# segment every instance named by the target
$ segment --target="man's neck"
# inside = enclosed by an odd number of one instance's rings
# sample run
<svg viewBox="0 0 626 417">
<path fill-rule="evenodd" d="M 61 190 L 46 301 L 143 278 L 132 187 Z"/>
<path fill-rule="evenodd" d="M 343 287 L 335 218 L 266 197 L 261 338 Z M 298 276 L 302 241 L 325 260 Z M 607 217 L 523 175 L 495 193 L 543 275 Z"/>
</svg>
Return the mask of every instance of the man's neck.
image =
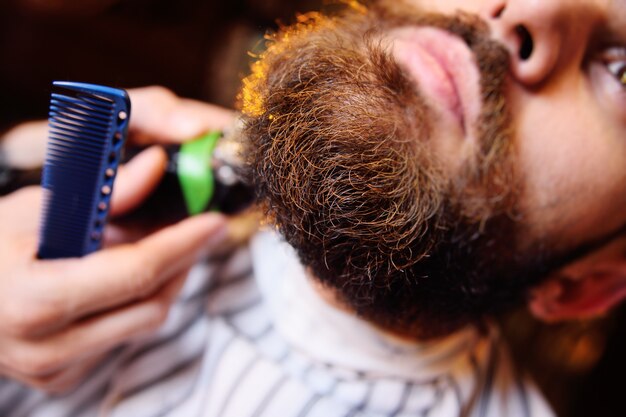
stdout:
<svg viewBox="0 0 626 417">
<path fill-rule="evenodd" d="M 342 298 L 335 289 L 325 285 L 309 271 L 307 271 L 307 278 L 315 292 L 319 295 L 321 299 L 329 305 L 337 309 L 354 316 L 358 316 L 355 310 L 346 302 Z M 407 343 L 416 342 L 425 342 L 422 340 L 407 331 L 403 331 L 400 329 L 392 329 L 383 327 L 375 323 L 371 322 L 369 323 L 388 337 L 396 339 L 401 342 Z M 450 335 L 446 335 L 441 338 L 449 336 Z"/>
</svg>

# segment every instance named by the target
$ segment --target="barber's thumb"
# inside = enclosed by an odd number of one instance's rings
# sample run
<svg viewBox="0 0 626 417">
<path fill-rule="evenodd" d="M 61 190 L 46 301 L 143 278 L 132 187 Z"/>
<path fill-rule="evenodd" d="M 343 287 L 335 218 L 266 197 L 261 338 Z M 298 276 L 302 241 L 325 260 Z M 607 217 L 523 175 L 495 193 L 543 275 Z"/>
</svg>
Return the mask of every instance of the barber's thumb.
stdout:
<svg viewBox="0 0 626 417">
<path fill-rule="evenodd" d="M 127 163 L 119 168 L 117 176 L 114 184 L 111 205 L 111 216 L 119 215 L 127 213 L 138 207 L 155 189 L 160 182 L 164 174 L 167 161 L 167 155 L 163 148 L 157 146 L 153 146 L 136 155 Z"/>
</svg>

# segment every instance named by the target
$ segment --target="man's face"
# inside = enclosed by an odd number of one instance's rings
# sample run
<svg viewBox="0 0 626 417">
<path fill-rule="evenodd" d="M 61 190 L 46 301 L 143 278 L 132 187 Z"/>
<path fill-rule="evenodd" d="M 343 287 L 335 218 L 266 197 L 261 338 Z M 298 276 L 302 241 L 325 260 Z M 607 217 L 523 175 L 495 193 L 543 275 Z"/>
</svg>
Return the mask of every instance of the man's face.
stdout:
<svg viewBox="0 0 626 417">
<path fill-rule="evenodd" d="M 476 14 L 484 19 L 490 27 L 492 38 L 506 46 L 510 54 L 510 69 L 505 91 L 512 120 L 517 169 L 524 186 L 524 197 L 518 202 L 521 212 L 525 214 L 524 227 L 530 241 L 540 237 L 559 247 L 569 248 L 600 238 L 618 229 L 626 223 L 626 89 L 624 85 L 624 69 L 626 65 L 626 0 L 437 0 L 408 0 L 410 4 L 426 10 L 448 14 L 463 11 Z M 446 131 L 440 141 L 447 157 L 447 165 L 453 167 L 475 152 L 476 136 L 472 130 L 454 132 L 449 123 L 442 123 L 433 130 Z M 474 71 L 468 63 L 463 76 L 454 78 L 465 115 L 474 123 L 478 104 Z M 417 53 L 415 48 L 411 49 L 411 32 L 397 34 L 395 54 L 409 72 L 419 74 L 422 69 L 410 55 Z M 435 87 L 418 86 L 423 74 L 413 78 L 417 86 L 429 95 L 434 107 L 445 105 L 446 95 Z M 449 49 L 448 56 L 461 56 L 460 62 L 467 62 L 461 54 Z M 436 49 L 438 40 L 444 49 L 447 41 L 443 38 L 430 43 Z M 395 1 L 394 8 L 406 7 Z"/>
<path fill-rule="evenodd" d="M 304 23 L 282 35 L 256 68 L 243 92 L 254 180 L 268 211 L 317 277 L 338 289 L 359 313 L 381 325 L 429 336 L 441 334 L 519 298 L 535 279 L 578 253 L 580 249 L 608 238 L 626 225 L 626 169 L 624 61 L 624 2 L 596 1 L 413 1 L 389 0 L 374 12 Z M 434 326 L 425 330 L 411 325 L 428 322 Z"/>
</svg>

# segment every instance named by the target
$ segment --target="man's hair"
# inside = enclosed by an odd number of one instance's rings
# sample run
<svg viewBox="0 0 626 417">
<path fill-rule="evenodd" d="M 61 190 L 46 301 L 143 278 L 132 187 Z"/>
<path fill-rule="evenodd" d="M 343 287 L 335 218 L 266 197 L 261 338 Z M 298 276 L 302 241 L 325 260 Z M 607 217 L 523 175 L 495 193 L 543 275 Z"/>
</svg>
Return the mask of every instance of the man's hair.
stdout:
<svg viewBox="0 0 626 417">
<path fill-rule="evenodd" d="M 483 100 L 493 100 L 492 112 L 483 116 L 485 148 L 455 179 L 447 178 L 430 145 L 432 131 L 430 110 L 405 73 L 392 58 L 381 34 L 381 13 L 367 13 L 361 10 L 333 18 L 312 14 L 300 16 L 298 23 L 277 33 L 244 82 L 242 96 L 249 178 L 265 211 L 316 278 L 333 289 L 360 315 L 383 327 L 423 338 L 442 336 L 516 299 L 528 284 L 522 280 L 508 283 L 488 272 L 502 269 L 505 260 L 490 255 L 490 245 L 502 244 L 511 251 L 506 258 L 514 257 L 515 243 L 503 241 L 514 225 L 506 213 L 511 200 L 505 189 L 514 189 L 510 172 L 510 150 L 504 136 L 506 119 L 500 92 L 507 55 L 499 54 L 495 68 L 498 81 L 488 89 L 483 85 Z M 469 43 L 475 36 L 460 17 L 445 20 L 446 27 L 458 29 Z M 439 16 L 430 20 L 443 27 L 443 21 Z M 489 231 L 498 229 L 497 238 Z"/>
</svg>

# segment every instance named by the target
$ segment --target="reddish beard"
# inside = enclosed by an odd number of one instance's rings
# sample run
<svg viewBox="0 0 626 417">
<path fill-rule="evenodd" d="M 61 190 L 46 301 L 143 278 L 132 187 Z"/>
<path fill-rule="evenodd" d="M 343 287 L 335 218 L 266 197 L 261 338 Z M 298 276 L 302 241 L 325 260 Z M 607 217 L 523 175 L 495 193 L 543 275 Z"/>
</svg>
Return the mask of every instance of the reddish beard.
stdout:
<svg viewBox="0 0 626 417">
<path fill-rule="evenodd" d="M 318 279 L 338 292 L 362 317 L 389 329 L 422 338 L 441 336 L 519 299 L 529 282 L 525 274 L 515 281 L 501 275 L 516 259 L 515 226 L 510 214 L 514 212 L 519 190 L 516 185 L 508 119 L 502 92 L 509 59 L 504 49 L 488 39 L 486 26 L 474 17 L 463 15 L 453 17 L 406 13 L 399 15 L 387 9 L 372 9 L 366 12 L 351 11 L 334 18 L 311 15 L 301 17 L 299 23 L 278 33 L 248 78 L 242 94 L 250 180 L 255 184 L 260 202 L 274 223 Z M 408 25 L 424 25 L 442 28 L 464 39 L 475 53 L 480 70 L 483 107 L 479 122 L 480 149 L 457 176 L 447 178 L 431 147 L 431 110 L 390 54 L 382 39 L 390 29 Z"/>
</svg>

